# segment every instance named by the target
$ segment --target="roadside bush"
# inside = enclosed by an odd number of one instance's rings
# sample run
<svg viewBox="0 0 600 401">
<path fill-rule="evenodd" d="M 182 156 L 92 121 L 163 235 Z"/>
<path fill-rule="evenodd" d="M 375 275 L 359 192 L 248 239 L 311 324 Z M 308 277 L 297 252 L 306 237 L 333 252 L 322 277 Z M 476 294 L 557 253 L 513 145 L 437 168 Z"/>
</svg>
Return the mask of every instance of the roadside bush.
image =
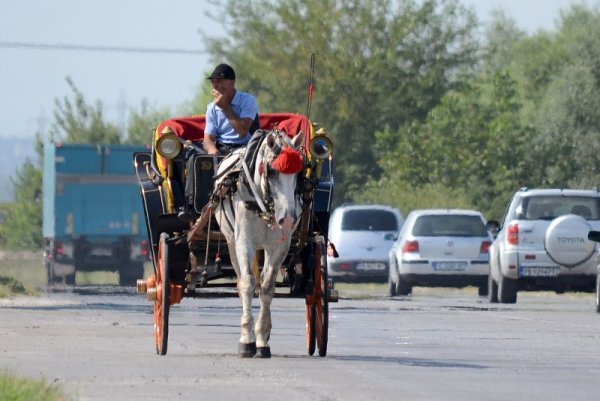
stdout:
<svg viewBox="0 0 600 401">
<path fill-rule="evenodd" d="M 0 298 L 2 298 L 20 294 L 28 294 L 30 293 L 21 282 L 11 277 L 0 276 Z M 0 398 L 1 401 L 4 398 Z"/>
</svg>

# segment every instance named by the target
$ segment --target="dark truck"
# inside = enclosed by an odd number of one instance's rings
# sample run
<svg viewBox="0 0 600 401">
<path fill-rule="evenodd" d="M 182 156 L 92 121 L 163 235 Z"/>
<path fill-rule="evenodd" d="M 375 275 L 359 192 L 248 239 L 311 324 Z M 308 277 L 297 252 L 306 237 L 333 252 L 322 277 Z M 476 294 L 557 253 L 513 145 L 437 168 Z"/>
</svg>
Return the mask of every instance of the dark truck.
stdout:
<svg viewBox="0 0 600 401">
<path fill-rule="evenodd" d="M 134 152 L 146 151 L 145 147 L 121 145 L 46 144 L 44 148 L 43 189 L 43 216 L 44 264 L 47 271 L 49 285 L 61 282 L 74 285 L 76 272 L 103 271 L 119 272 L 119 285 L 131 286 L 136 284 L 136 279 L 143 276 L 144 263 L 149 256 L 144 213 L 135 176 L 132 170 Z"/>
</svg>

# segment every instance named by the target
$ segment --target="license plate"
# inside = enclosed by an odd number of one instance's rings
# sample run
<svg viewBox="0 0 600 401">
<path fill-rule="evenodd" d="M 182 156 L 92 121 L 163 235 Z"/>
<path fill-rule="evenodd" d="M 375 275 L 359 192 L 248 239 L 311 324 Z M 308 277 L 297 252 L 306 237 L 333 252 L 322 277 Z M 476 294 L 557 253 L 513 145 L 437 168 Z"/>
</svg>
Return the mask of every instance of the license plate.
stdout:
<svg viewBox="0 0 600 401">
<path fill-rule="evenodd" d="M 462 271 L 466 270 L 467 266 L 467 262 L 432 262 L 432 267 L 434 271 Z"/>
<path fill-rule="evenodd" d="M 520 277 L 553 277 L 557 276 L 559 272 L 559 268 L 553 267 L 520 267 L 519 273 Z"/>
<path fill-rule="evenodd" d="M 386 266 L 384 263 L 364 262 L 362 263 L 358 263 L 356 266 L 356 270 L 364 271 L 385 270 Z"/>
<path fill-rule="evenodd" d="M 110 248 L 95 248 L 90 251 L 91 255 L 98 256 L 112 256 L 112 252 Z"/>
</svg>

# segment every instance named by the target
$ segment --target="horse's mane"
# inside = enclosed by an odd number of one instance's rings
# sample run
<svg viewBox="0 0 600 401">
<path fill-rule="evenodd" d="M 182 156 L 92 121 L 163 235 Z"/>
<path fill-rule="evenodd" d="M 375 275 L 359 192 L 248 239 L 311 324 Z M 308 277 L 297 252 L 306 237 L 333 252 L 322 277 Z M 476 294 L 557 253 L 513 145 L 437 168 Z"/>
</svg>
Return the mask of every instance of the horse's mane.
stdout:
<svg viewBox="0 0 600 401">
<path fill-rule="evenodd" d="M 246 147 L 246 150 L 244 155 L 244 159 L 250 171 L 255 171 L 256 163 L 260 147 L 268 135 L 272 131 L 268 130 L 260 129 L 255 131 L 252 136 Z"/>
</svg>

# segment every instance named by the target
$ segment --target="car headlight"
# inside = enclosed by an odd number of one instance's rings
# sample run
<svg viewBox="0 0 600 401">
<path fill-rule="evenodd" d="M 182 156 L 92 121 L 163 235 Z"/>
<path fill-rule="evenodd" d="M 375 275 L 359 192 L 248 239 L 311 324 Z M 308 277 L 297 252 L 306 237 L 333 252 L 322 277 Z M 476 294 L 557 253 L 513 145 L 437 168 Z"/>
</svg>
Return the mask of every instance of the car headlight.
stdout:
<svg viewBox="0 0 600 401">
<path fill-rule="evenodd" d="M 158 140 L 156 144 L 156 149 L 160 156 L 164 157 L 168 159 L 172 159 L 176 157 L 179 153 L 181 149 L 181 143 L 178 137 L 172 134 L 163 134 Z"/>
</svg>

